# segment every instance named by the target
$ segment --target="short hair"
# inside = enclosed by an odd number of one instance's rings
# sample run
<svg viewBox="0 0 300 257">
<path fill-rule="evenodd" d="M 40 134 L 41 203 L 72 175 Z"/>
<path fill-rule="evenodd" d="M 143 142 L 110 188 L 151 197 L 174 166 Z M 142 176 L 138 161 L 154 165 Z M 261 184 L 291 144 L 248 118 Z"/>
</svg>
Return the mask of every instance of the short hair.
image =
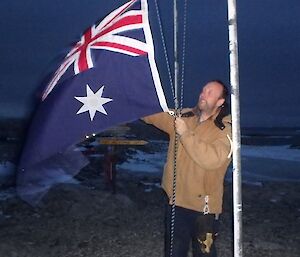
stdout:
<svg viewBox="0 0 300 257">
<path fill-rule="evenodd" d="M 212 80 L 209 82 L 215 82 L 221 85 L 223 89 L 222 93 L 220 97 L 221 99 L 225 99 L 225 101 L 226 101 L 229 95 L 229 91 L 226 85 L 223 81 L 216 79 L 217 80 Z"/>
<path fill-rule="evenodd" d="M 229 94 L 229 91 L 225 83 L 220 80 L 213 80 L 210 82 L 215 82 L 221 85 L 223 89 L 220 99 L 224 99 L 225 100 L 223 104 L 220 106 L 220 110 L 217 116 L 214 121 L 215 125 L 222 130 L 226 127 L 225 126 L 223 122 L 223 118 L 228 115 L 230 114 L 230 109 L 227 98 L 228 98 Z"/>
</svg>

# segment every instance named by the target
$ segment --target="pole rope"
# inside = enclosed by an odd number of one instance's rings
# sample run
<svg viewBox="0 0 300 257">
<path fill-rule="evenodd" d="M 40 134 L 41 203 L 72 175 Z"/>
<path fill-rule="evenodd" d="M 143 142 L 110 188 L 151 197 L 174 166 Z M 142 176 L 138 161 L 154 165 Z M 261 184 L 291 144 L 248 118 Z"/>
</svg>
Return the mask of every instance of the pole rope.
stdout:
<svg viewBox="0 0 300 257">
<path fill-rule="evenodd" d="M 171 215 L 170 234 L 170 257 L 174 256 L 173 255 L 174 238 L 175 226 L 176 208 L 175 210 L 176 204 L 176 187 L 177 169 L 177 160 L 178 146 L 179 136 L 175 131 L 174 153 L 174 162 L 173 179 L 173 183 L 172 188 L 173 186 L 172 194 L 172 198 Z"/>
<path fill-rule="evenodd" d="M 176 206 L 176 188 L 177 166 L 177 159 L 178 143 L 178 139 L 179 135 L 177 134 L 175 129 L 174 151 L 174 160 L 173 165 L 174 163 L 173 172 L 172 194 L 171 219 L 170 230 L 170 257 L 174 256 L 173 255 L 175 226 Z M 173 1 L 174 23 L 174 67 L 175 99 L 174 97 L 175 103 L 174 101 L 175 107 L 175 122 L 178 115 L 178 74 L 179 68 L 178 57 L 178 53 L 177 49 L 178 47 L 177 43 L 178 31 L 178 17 L 177 4 L 177 0 Z"/>
<path fill-rule="evenodd" d="M 187 17 L 187 6 L 188 2 L 189 1 L 185 0 L 184 5 L 184 14 L 183 31 L 183 39 L 182 46 L 183 44 L 182 57 L 182 61 L 181 78 L 181 83 L 180 100 L 180 115 L 183 108 L 183 104 L 184 88 L 184 84 L 185 66 L 185 62 L 186 44 L 186 35 Z"/>
<path fill-rule="evenodd" d="M 187 13 L 187 0 L 185 0 L 184 5 L 184 17 L 183 38 L 182 64 L 181 73 L 181 79 L 180 102 L 180 107 L 178 104 L 178 99 L 177 101 L 178 93 L 178 73 L 179 69 L 177 49 L 177 40 L 178 26 L 177 21 L 178 23 L 177 12 L 177 4 L 176 0 L 174 0 L 174 45 L 175 65 L 174 69 L 175 93 L 176 94 L 175 99 L 175 121 L 177 117 L 181 117 L 181 113 L 183 106 L 184 81 L 185 54 L 186 46 L 186 35 Z M 179 136 L 175 130 L 174 153 L 174 160 L 173 179 L 172 202 L 171 212 L 170 245 L 170 257 L 174 256 L 173 255 L 174 237 L 175 228 L 176 206 L 176 190 L 177 168 L 178 147 L 179 145 Z M 179 107 L 179 111 L 178 108 Z"/>
<path fill-rule="evenodd" d="M 183 36 L 183 41 L 182 62 L 181 79 L 180 102 L 180 106 L 178 106 L 178 73 L 179 69 L 177 49 L 177 31 L 178 33 L 177 24 L 177 4 L 176 0 L 174 0 L 174 60 L 174 86 L 173 83 L 167 50 L 167 49 L 163 32 L 163 29 L 157 0 L 155 0 L 156 13 L 158 18 L 159 28 L 161 36 L 168 73 L 172 93 L 175 106 L 175 119 L 181 116 L 181 111 L 183 107 L 184 82 L 185 66 L 186 37 L 187 13 L 187 0 L 185 0 L 184 5 L 184 13 Z M 172 257 L 173 256 L 174 240 L 175 222 L 176 212 L 176 189 L 177 167 L 177 160 L 179 140 L 179 136 L 175 130 L 174 151 L 174 162 L 173 177 L 172 192 L 171 205 L 170 236 L 170 249 L 169 256 Z"/>
<path fill-rule="evenodd" d="M 155 0 L 155 4 L 157 17 L 159 25 L 160 34 L 161 36 L 164 53 L 165 58 L 167 67 L 168 75 L 171 89 L 174 102 L 175 102 L 176 97 L 175 95 L 175 91 L 173 83 L 172 74 L 171 76 L 171 71 L 167 49 L 165 41 L 165 37 L 164 36 L 162 24 L 160 14 L 159 7 L 157 1 L 158 0 Z"/>
</svg>

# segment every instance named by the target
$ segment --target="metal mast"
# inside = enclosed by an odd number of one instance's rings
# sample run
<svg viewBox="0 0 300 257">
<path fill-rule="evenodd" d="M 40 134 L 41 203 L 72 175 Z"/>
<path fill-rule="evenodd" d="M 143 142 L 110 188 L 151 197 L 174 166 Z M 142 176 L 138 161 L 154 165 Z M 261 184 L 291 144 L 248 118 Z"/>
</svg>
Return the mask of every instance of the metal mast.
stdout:
<svg viewBox="0 0 300 257">
<path fill-rule="evenodd" d="M 242 244 L 242 212 L 241 167 L 241 156 L 240 152 L 241 146 L 240 119 L 239 87 L 239 79 L 238 56 L 237 22 L 236 7 L 236 0 L 228 0 L 228 16 L 229 38 L 230 75 L 231 93 L 231 102 L 232 124 L 233 155 L 233 202 L 234 224 L 234 257 L 243 257 Z"/>
</svg>

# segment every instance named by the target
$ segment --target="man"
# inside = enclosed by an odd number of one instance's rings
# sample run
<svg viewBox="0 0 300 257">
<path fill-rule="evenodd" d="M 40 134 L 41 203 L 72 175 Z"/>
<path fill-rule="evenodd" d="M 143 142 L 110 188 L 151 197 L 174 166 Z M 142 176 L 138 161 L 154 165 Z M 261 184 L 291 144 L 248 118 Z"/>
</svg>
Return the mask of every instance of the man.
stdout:
<svg viewBox="0 0 300 257">
<path fill-rule="evenodd" d="M 210 82 L 205 85 L 201 93 L 196 107 L 191 110 L 183 112 L 182 117 L 176 119 L 167 113 L 160 113 L 142 118 L 145 122 L 153 125 L 169 134 L 170 138 L 167 160 L 164 170 L 162 181 L 162 186 L 167 196 L 168 201 L 166 214 L 165 257 L 170 256 L 170 221 L 173 185 L 175 130 L 178 134 L 179 138 L 178 143 L 176 163 L 176 170 L 177 174 L 176 178 L 175 227 L 172 248 L 172 257 L 186 257 L 189 249 L 190 242 L 192 241 L 193 253 L 193 257 L 206 256 L 216 256 L 215 241 L 219 215 L 222 211 L 223 189 L 224 177 L 228 166 L 231 161 L 230 157 L 231 147 L 230 141 L 231 133 L 231 123 L 226 108 L 227 104 L 226 99 L 228 92 L 225 85 L 220 81 L 215 80 Z"/>
</svg>

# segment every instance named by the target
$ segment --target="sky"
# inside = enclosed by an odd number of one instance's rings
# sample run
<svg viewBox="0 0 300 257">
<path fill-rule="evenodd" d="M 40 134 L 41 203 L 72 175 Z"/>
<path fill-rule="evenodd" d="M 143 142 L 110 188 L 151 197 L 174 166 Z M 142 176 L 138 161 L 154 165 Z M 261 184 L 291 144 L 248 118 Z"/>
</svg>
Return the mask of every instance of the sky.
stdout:
<svg viewBox="0 0 300 257">
<path fill-rule="evenodd" d="M 253 0 L 249 1 L 237 1 L 238 23 L 241 120 L 241 127 L 300 127 L 300 110 L 298 106 L 300 91 L 300 15 L 300 0 L 294 0 L 284 1 L 280 0 Z M 77 41 L 84 30 L 95 22 L 126 1 L 116 0 L 90 0 L 86 1 L 64 0 L 42 0 L 38 1 L 30 0 L 22 1 L 0 0 L 0 57 L 0 117 L 28 117 L 33 113 L 32 103 L 35 92 L 47 74 L 52 71 L 72 43 Z M 227 0 L 187 0 L 188 4 L 186 48 L 185 57 L 184 106 L 192 106 L 196 104 L 198 94 L 205 83 L 212 79 L 220 79 L 229 85 L 229 65 L 227 15 Z M 154 3 L 154 0 L 149 0 L 150 14 L 150 20 L 157 59 L 157 65 L 170 108 L 174 106 L 172 100 L 171 93 Z M 169 56 L 172 64 L 173 44 L 173 1 L 158 1 Z M 182 57 L 183 0 L 179 2 L 179 52 Z"/>
</svg>

